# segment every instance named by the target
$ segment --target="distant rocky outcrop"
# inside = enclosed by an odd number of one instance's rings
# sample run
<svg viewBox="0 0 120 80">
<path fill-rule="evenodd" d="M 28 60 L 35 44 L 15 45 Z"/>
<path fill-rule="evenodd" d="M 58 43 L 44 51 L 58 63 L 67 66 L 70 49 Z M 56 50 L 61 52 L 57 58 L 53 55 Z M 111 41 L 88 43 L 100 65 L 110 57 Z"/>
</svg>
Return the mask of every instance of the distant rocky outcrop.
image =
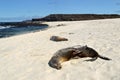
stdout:
<svg viewBox="0 0 120 80">
<path fill-rule="evenodd" d="M 31 20 L 34 21 L 76 21 L 85 20 L 89 20 L 102 19 L 116 18 L 120 18 L 120 15 L 116 14 L 51 14 L 47 16 L 42 18 L 35 18 Z"/>
<path fill-rule="evenodd" d="M 42 24 L 42 22 L 47 21 L 75 21 L 88 20 L 103 19 L 118 18 L 120 18 L 120 15 L 116 14 L 51 14 L 47 16 L 42 18 L 34 18 L 31 20 L 27 20 L 19 22 L 0 22 L 0 26 L 16 26 L 20 27 L 25 26 L 49 26 L 46 24 Z M 62 25 L 57 25 L 60 26 Z"/>
</svg>

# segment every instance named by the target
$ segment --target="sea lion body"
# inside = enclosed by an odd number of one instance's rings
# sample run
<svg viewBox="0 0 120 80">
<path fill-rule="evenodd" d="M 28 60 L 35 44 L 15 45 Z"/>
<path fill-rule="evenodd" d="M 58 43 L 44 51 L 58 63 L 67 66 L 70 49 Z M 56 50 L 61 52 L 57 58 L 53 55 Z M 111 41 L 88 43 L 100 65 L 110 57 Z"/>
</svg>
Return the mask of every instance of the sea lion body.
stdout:
<svg viewBox="0 0 120 80">
<path fill-rule="evenodd" d="M 48 66 L 50 66 L 57 69 L 61 69 L 62 68 L 61 63 L 65 61 L 67 61 L 75 57 L 77 52 L 76 53 L 76 49 L 71 47 L 67 48 L 66 48 L 58 50 L 53 56 L 50 60 L 48 64 L 50 65 Z"/>
<path fill-rule="evenodd" d="M 61 37 L 57 36 L 52 36 L 51 35 L 50 40 L 58 42 L 59 41 L 68 41 L 68 39 L 66 38 Z"/>
</svg>

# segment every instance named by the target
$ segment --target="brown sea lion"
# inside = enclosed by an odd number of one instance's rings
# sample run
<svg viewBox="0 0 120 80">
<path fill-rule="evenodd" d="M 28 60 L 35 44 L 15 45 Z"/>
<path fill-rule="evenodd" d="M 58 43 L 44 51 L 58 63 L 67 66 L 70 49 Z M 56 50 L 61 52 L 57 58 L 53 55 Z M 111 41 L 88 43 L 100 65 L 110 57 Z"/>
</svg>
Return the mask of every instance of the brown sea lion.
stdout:
<svg viewBox="0 0 120 80">
<path fill-rule="evenodd" d="M 91 57 L 92 58 L 91 61 L 93 61 L 97 59 L 98 57 L 105 60 L 112 60 L 109 58 L 105 57 L 98 54 L 99 53 L 92 48 L 86 46 L 88 45 L 84 46 L 82 46 L 81 48 L 81 46 L 76 48 L 78 51 L 79 49 L 79 54 L 76 55 L 80 57 L 80 58 Z"/>
<path fill-rule="evenodd" d="M 61 37 L 57 36 L 52 36 L 51 35 L 50 40 L 55 41 L 68 41 L 68 39 L 66 38 Z"/>
<path fill-rule="evenodd" d="M 69 47 L 70 48 L 66 48 L 58 50 L 53 56 L 48 63 L 49 65 L 50 66 L 59 70 L 60 69 L 62 68 L 61 63 L 65 61 L 67 61 L 75 57 L 77 53 L 77 50 L 75 48 Z"/>
<path fill-rule="evenodd" d="M 87 60 L 85 61 L 93 61 L 97 59 L 98 57 L 105 60 L 112 60 L 108 58 L 100 55 L 99 56 L 98 52 L 91 48 L 86 46 L 77 45 L 77 46 L 70 47 L 58 50 L 53 56 L 48 63 L 49 65 L 50 66 L 59 70 L 60 69 L 62 68 L 61 63 L 65 61 L 67 61 L 71 59 L 75 59 L 74 58 L 76 59 L 81 58 L 90 57 L 93 59 Z"/>
</svg>

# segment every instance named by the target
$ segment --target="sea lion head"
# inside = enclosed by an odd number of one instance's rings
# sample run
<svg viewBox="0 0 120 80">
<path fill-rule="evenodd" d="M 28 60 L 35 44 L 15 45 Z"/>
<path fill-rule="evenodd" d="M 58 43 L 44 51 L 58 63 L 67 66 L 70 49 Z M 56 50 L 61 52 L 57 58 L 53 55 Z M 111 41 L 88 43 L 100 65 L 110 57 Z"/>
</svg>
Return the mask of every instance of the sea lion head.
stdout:
<svg viewBox="0 0 120 80">
<path fill-rule="evenodd" d="M 50 60 L 48 64 L 49 64 L 49 66 L 59 70 L 63 67 L 61 65 L 58 61 L 51 59 L 53 60 Z"/>
</svg>

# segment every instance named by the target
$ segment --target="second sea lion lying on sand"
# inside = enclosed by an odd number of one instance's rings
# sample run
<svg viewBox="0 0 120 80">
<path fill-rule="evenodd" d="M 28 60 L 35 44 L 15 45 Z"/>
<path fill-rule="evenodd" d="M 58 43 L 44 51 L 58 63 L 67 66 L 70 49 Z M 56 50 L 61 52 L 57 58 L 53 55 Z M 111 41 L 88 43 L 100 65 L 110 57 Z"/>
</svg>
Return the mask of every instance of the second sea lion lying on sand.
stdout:
<svg viewBox="0 0 120 80">
<path fill-rule="evenodd" d="M 66 38 L 61 37 L 57 36 L 52 36 L 51 35 L 50 40 L 54 41 L 58 41 L 56 42 L 61 41 L 68 41 L 68 39 Z"/>
<path fill-rule="evenodd" d="M 67 61 L 74 58 L 78 58 L 91 57 L 92 58 L 91 61 L 93 61 L 97 59 L 98 57 L 105 60 L 112 60 L 106 57 L 104 57 L 100 55 L 93 49 L 89 47 L 85 46 L 81 46 L 77 45 L 79 46 L 75 46 L 67 48 L 62 49 L 57 51 L 50 60 L 48 64 L 50 65 L 48 66 L 50 66 L 57 69 L 61 69 L 62 68 L 61 63 L 65 61 Z"/>
</svg>

